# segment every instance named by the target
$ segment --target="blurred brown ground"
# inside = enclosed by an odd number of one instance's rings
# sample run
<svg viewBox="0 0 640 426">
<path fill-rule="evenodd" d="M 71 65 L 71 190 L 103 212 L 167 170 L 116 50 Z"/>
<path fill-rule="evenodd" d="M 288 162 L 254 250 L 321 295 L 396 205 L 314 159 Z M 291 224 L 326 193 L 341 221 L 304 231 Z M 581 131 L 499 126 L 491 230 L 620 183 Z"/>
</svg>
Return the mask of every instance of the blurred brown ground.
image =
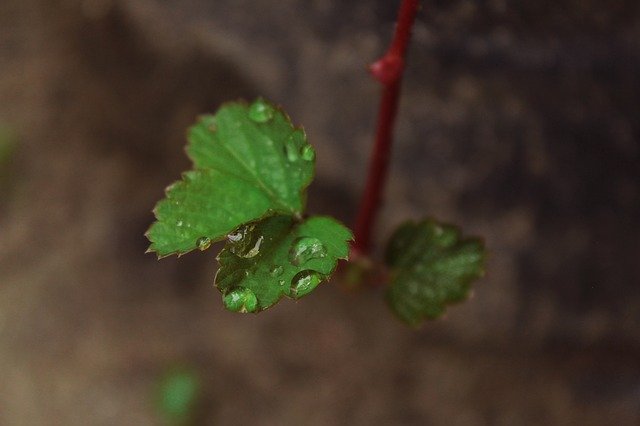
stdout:
<svg viewBox="0 0 640 426">
<path fill-rule="evenodd" d="M 0 124 L 18 133 L 18 150 L 0 187 L 0 425 L 160 425 L 150 400 L 157 378 L 173 363 L 189 363 L 202 372 L 205 392 L 200 423 L 222 425 L 640 425 L 640 5 L 636 0 L 594 1 L 433 1 L 419 17 L 410 56 L 385 207 L 379 222 L 379 246 L 401 220 L 429 215 L 460 224 L 469 233 L 484 235 L 491 253 L 487 277 L 477 284 L 471 301 L 449 309 L 446 318 L 413 332 L 396 321 L 383 304 L 380 291 L 348 294 L 334 281 L 299 303 L 287 301 L 256 317 L 225 313 L 212 283 L 216 267 L 213 250 L 159 261 L 144 252 L 153 203 L 189 163 L 183 153 L 184 130 L 200 112 L 212 111 L 225 100 L 263 95 L 283 105 L 306 130 L 318 153 L 318 175 L 309 196 L 310 209 L 351 221 L 363 182 L 379 88 L 365 75 L 364 66 L 382 53 L 391 33 L 397 3 L 385 0 L 349 2 L 322 0 L 1 0 L 0 5 Z"/>
</svg>

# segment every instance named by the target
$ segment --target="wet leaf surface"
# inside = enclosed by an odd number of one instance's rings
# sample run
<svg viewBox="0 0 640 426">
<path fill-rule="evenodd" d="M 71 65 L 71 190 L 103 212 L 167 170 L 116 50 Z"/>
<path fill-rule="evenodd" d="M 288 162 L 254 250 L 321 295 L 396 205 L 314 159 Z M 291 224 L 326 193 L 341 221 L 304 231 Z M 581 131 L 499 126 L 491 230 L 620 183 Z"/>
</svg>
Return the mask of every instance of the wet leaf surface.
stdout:
<svg viewBox="0 0 640 426">
<path fill-rule="evenodd" d="M 274 304 L 284 296 L 296 299 L 303 297 L 312 291 L 333 272 L 339 259 L 346 259 L 349 251 L 348 241 L 352 238 L 351 231 L 332 218 L 319 216 L 312 217 L 301 223 L 296 222 L 289 216 L 274 216 L 255 223 L 245 225 L 229 235 L 228 242 L 218 257 L 220 267 L 214 283 L 223 294 L 223 301 L 229 310 L 243 312 L 254 312 L 266 309 Z"/>
</svg>

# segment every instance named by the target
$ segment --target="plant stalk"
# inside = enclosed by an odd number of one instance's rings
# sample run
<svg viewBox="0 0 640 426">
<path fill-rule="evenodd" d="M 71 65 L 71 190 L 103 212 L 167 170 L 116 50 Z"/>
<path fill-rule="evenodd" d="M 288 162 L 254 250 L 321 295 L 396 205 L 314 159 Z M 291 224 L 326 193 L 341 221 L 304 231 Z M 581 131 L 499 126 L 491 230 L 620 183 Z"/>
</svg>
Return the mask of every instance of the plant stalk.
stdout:
<svg viewBox="0 0 640 426">
<path fill-rule="evenodd" d="M 369 253 L 371 242 L 371 231 L 375 223 L 375 219 L 381 203 L 381 197 L 388 170 L 394 128 L 407 49 L 412 29 L 419 6 L 419 0 L 402 0 L 399 11 L 398 18 L 393 39 L 386 53 L 378 60 L 369 66 L 369 70 L 372 76 L 382 84 L 382 93 L 378 112 L 376 136 L 365 189 L 360 204 L 355 226 L 355 237 L 352 249 L 353 257 L 365 256 Z"/>
</svg>

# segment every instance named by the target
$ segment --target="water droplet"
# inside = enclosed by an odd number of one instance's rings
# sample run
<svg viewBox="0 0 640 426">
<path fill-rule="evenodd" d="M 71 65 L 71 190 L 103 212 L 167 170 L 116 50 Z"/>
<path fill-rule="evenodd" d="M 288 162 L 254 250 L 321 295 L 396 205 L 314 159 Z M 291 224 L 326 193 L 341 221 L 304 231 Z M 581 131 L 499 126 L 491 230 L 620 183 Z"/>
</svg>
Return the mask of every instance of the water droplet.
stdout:
<svg viewBox="0 0 640 426">
<path fill-rule="evenodd" d="M 285 141 L 284 146 L 284 152 L 286 159 L 290 162 L 295 162 L 299 160 L 301 155 L 302 147 L 308 145 L 306 142 L 306 135 L 302 129 L 297 129 L 291 133 Z"/>
<path fill-rule="evenodd" d="M 291 162 L 296 162 L 299 158 L 299 151 L 296 144 L 294 140 L 290 138 L 285 143 L 285 153 L 288 161 Z"/>
<path fill-rule="evenodd" d="M 199 250 L 203 251 L 207 249 L 211 246 L 212 240 L 208 237 L 204 236 L 199 238 L 198 239 L 196 243 L 196 244 Z"/>
<path fill-rule="evenodd" d="M 293 265 L 298 266 L 303 264 L 312 259 L 321 258 L 325 257 L 327 254 L 326 248 L 319 239 L 312 237 L 300 237 L 295 240 L 289 252 L 289 259 Z"/>
<path fill-rule="evenodd" d="M 277 277 L 283 274 L 284 268 L 280 265 L 278 265 L 271 268 L 270 273 L 272 276 Z"/>
<path fill-rule="evenodd" d="M 324 277 L 316 271 L 306 270 L 300 272 L 293 277 L 291 282 L 290 295 L 293 299 L 298 299 L 308 294 L 316 288 L 318 284 L 322 281 Z"/>
<path fill-rule="evenodd" d="M 238 287 L 226 293 L 223 297 L 223 302 L 226 308 L 231 311 L 244 313 L 249 312 L 255 312 L 258 304 L 256 295 L 252 290 L 242 287 Z"/>
<path fill-rule="evenodd" d="M 248 115 L 251 120 L 258 123 L 265 123 L 272 119 L 274 115 L 274 109 L 272 106 L 262 99 L 257 99 L 249 108 Z"/>
<path fill-rule="evenodd" d="M 302 158 L 306 161 L 313 161 L 315 158 L 315 152 L 314 148 L 310 145 L 304 145 L 301 149 L 300 154 Z"/>
<path fill-rule="evenodd" d="M 230 248 L 231 252 L 240 257 L 251 258 L 257 255 L 264 240 L 264 236 L 259 236 L 254 232 L 255 226 L 251 225 L 249 226 L 244 226 L 240 228 L 233 233 L 227 235 L 227 238 L 230 243 Z"/>
</svg>

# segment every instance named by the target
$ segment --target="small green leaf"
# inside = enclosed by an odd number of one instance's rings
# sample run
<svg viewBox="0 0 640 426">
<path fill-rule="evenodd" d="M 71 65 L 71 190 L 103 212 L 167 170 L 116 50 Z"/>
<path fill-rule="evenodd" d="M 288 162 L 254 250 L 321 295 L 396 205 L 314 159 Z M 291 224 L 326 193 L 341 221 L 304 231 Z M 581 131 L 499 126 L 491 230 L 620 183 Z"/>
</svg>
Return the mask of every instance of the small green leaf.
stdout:
<svg viewBox="0 0 640 426">
<path fill-rule="evenodd" d="M 304 296 L 312 291 L 333 272 L 339 259 L 347 259 L 349 250 L 348 242 L 352 237 L 351 232 L 332 218 L 317 216 L 298 223 L 290 216 L 274 216 L 241 227 L 229 234 L 227 244 L 218 256 L 220 267 L 215 279 L 215 284 L 222 293 L 225 305 L 229 310 L 243 312 L 254 312 L 266 309 L 285 296 L 297 299 Z"/>
<path fill-rule="evenodd" d="M 393 235 L 387 249 L 386 260 L 391 269 L 390 287 L 387 292 L 387 300 L 392 310 L 404 321 L 413 326 L 419 325 L 423 319 L 435 319 L 443 313 L 447 304 L 457 302 L 466 299 L 471 282 L 484 274 L 484 247 L 481 240 L 473 238 L 461 239 L 459 230 L 452 226 L 440 224 L 432 220 L 427 220 L 417 223 L 408 222 L 402 225 Z"/>
<path fill-rule="evenodd" d="M 193 162 L 195 170 L 185 173 L 182 180 L 170 186 L 166 192 L 166 198 L 159 202 L 154 210 L 157 220 L 148 231 L 147 235 L 152 244 L 148 250 L 156 252 L 161 257 L 176 253 L 180 255 L 196 248 L 205 249 L 214 241 L 219 240 L 243 223 L 278 214 L 301 216 L 306 198 L 305 190 L 314 175 L 315 159 L 313 148 L 307 143 L 304 131 L 294 127 L 286 113 L 260 98 L 250 105 L 240 102 L 223 105 L 215 115 L 204 116 L 189 130 L 187 152 Z"/>
<path fill-rule="evenodd" d="M 193 418 L 195 409 L 199 398 L 201 385 L 199 376 L 195 371 L 185 368 L 177 368 L 167 371 L 160 381 L 158 390 L 157 405 L 160 412 L 167 424 L 174 425 L 188 425 Z"/>
</svg>

